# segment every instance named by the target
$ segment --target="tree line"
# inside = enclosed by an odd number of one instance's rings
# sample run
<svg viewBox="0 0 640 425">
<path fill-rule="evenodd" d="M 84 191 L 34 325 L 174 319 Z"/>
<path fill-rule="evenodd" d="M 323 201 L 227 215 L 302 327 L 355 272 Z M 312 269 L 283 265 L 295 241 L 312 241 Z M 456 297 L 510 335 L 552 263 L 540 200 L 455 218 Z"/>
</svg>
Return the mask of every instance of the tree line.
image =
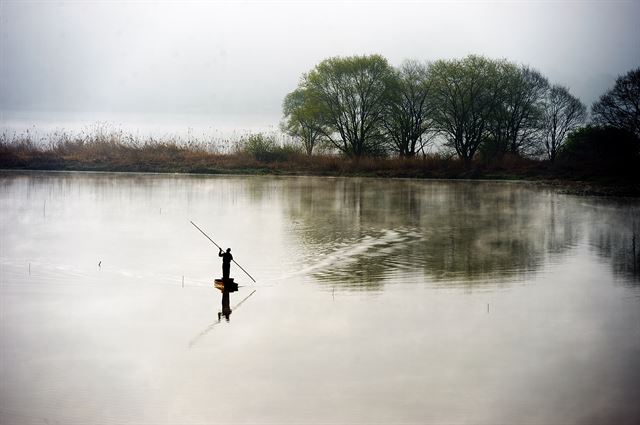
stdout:
<svg viewBox="0 0 640 425">
<path fill-rule="evenodd" d="M 591 126 L 585 127 L 588 115 L 586 106 L 564 86 L 552 83 L 537 70 L 502 59 L 498 60 L 473 54 L 461 59 L 443 59 L 432 62 L 406 61 L 399 67 L 393 67 L 381 55 L 331 57 L 324 60 L 302 76 L 297 88 L 286 96 L 283 102 L 283 130 L 301 143 L 307 154 L 312 155 L 317 146 L 328 146 L 350 157 L 397 155 L 403 157 L 411 157 L 421 154 L 436 139 L 468 165 L 478 154 L 489 159 L 511 154 L 524 157 L 545 158 L 554 163 L 573 135 L 593 129 L 615 128 L 636 142 L 640 138 L 640 67 L 618 78 L 614 87 L 591 106 Z"/>
</svg>

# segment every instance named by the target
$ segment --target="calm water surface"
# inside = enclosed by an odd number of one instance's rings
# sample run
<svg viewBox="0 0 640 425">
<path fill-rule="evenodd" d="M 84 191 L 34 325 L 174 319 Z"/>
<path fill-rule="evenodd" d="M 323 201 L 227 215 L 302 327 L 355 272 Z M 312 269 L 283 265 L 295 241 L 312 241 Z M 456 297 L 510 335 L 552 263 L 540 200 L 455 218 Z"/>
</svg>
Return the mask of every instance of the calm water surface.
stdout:
<svg viewBox="0 0 640 425">
<path fill-rule="evenodd" d="M 148 423 L 153 424 L 257 423 L 634 424 L 640 421 L 640 202 L 571 196 L 527 183 L 410 181 L 340 178 L 215 177 L 65 173 L 5 173 L 0 176 L 0 424 Z M 235 260 L 257 279 L 256 285 L 233 264 L 231 273 L 242 286 L 229 296 L 230 320 L 219 319 L 223 294 L 211 284 L 221 273 L 217 249 L 189 223 L 192 219 L 223 247 L 231 247 Z"/>
</svg>

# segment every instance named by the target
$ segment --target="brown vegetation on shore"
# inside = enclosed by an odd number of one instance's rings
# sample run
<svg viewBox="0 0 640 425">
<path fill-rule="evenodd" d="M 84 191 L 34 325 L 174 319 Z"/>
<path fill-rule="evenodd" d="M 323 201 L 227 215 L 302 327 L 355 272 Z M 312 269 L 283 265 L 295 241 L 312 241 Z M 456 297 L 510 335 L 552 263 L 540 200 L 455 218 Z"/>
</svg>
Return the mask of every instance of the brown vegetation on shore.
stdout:
<svg viewBox="0 0 640 425">
<path fill-rule="evenodd" d="M 38 144 L 27 138 L 8 139 L 3 136 L 0 140 L 0 168 L 19 170 L 52 170 L 177 173 L 220 174 L 255 174 L 382 177 L 397 178 L 474 179 L 534 180 L 560 186 L 573 193 L 636 196 L 640 195 L 639 181 L 620 177 L 592 176 L 576 173 L 575 169 L 541 160 L 530 159 L 509 155 L 487 161 L 478 158 L 469 166 L 455 156 L 438 153 L 408 158 L 398 157 L 373 157 L 351 158 L 333 154 L 321 154 L 310 156 L 291 146 L 280 147 L 273 144 L 266 146 L 254 143 L 251 139 L 240 141 L 232 152 L 220 153 L 212 146 L 195 142 L 164 141 L 151 139 L 146 141 L 128 141 L 118 137 L 97 137 L 86 139 L 63 138 L 46 145 Z"/>
</svg>

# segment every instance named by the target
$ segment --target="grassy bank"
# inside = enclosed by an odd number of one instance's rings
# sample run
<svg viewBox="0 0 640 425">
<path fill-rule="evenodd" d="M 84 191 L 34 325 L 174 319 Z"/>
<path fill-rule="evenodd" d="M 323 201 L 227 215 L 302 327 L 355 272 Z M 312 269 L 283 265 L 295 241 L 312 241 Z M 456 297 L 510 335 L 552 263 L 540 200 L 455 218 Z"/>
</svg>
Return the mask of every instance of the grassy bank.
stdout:
<svg viewBox="0 0 640 425">
<path fill-rule="evenodd" d="M 127 141 L 111 137 L 97 137 L 89 139 L 70 139 L 58 140 L 45 145 L 35 143 L 28 139 L 0 140 L 0 168 L 23 170 L 59 170 L 218 174 L 255 174 L 388 177 L 404 178 L 533 180 L 562 187 L 570 192 L 603 195 L 640 196 L 640 181 L 628 177 L 604 175 L 593 168 L 553 164 L 548 162 L 509 156 L 487 162 L 478 159 L 468 167 L 455 157 L 436 154 L 410 158 L 369 158 L 351 159 L 333 155 L 317 155 L 309 156 L 290 146 L 262 145 L 262 140 L 245 140 L 228 153 L 217 152 L 213 147 L 204 144 L 154 140 L 140 141 Z"/>
</svg>

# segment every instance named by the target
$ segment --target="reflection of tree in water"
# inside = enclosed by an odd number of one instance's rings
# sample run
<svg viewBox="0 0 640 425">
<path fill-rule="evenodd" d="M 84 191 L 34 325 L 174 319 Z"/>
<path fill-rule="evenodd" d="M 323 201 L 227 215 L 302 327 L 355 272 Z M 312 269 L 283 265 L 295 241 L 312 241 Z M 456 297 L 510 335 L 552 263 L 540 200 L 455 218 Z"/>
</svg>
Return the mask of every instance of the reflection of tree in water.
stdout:
<svg viewBox="0 0 640 425">
<path fill-rule="evenodd" d="M 527 185 L 483 182 L 438 182 L 388 181 L 369 179 L 316 179 L 295 181 L 286 186 L 289 215 L 299 224 L 295 232 L 306 248 L 306 264 L 321 264 L 310 271 L 318 280 L 375 289 L 381 285 L 382 278 L 393 277 L 401 272 L 421 270 L 432 279 L 444 281 L 453 280 L 471 282 L 510 279 L 537 271 L 549 254 L 561 254 L 578 242 L 580 217 L 576 205 L 565 198 L 559 203 L 559 195 Z"/>
<path fill-rule="evenodd" d="M 609 260 L 615 274 L 623 278 L 625 282 L 631 282 L 635 285 L 640 285 L 640 207 L 637 203 L 631 204 L 624 202 L 617 203 L 609 199 L 594 199 L 589 203 L 591 216 L 589 221 L 591 225 L 588 230 L 588 237 L 589 245 L 593 247 L 599 255 Z"/>
<path fill-rule="evenodd" d="M 384 278 L 398 276 L 404 271 L 425 273 L 430 279 L 446 282 L 452 280 L 474 283 L 485 280 L 506 280 L 524 277 L 539 270 L 544 263 L 566 252 L 585 236 L 598 253 L 609 260 L 615 272 L 627 279 L 639 280 L 640 231 L 638 202 L 617 203 L 613 200 L 573 197 L 521 183 L 489 182 L 459 182 L 337 178 L 249 178 L 233 177 L 215 181 L 238 199 L 248 198 L 252 206 L 268 209 L 284 207 L 292 220 L 291 232 L 297 244 L 301 240 L 303 262 L 311 268 L 310 273 L 322 281 L 376 289 Z M 171 180 L 172 185 L 190 185 L 193 181 Z M 636 256 L 634 261 L 632 237 L 636 234 Z M 210 181 L 205 179 L 201 183 L 207 187 Z"/>
</svg>

